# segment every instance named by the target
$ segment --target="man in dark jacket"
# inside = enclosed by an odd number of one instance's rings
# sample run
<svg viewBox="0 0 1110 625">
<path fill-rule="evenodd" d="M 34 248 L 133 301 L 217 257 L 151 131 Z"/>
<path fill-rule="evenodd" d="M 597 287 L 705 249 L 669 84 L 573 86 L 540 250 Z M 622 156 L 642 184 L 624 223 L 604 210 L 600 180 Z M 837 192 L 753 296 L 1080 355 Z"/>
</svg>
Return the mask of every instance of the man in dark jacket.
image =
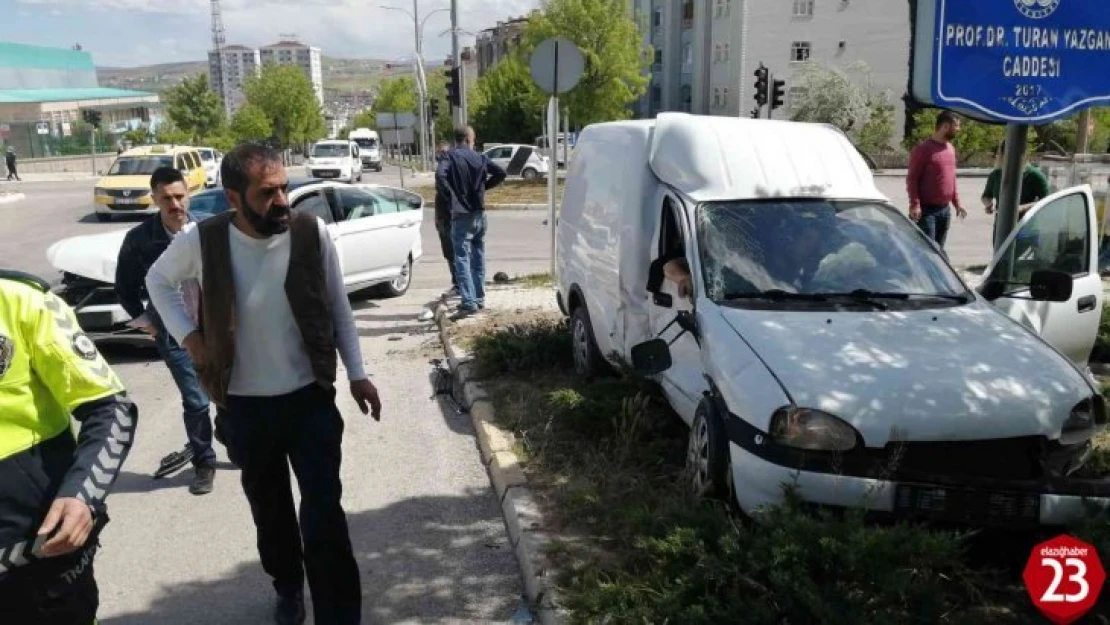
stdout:
<svg viewBox="0 0 1110 625">
<path fill-rule="evenodd" d="M 210 493 L 214 483 L 216 455 L 212 446 L 213 430 L 209 407 L 210 402 L 199 381 L 192 359 L 166 329 L 161 317 L 151 304 L 144 308 L 143 300 L 147 295 L 144 282 L 149 269 L 162 254 L 176 235 L 194 226 L 188 207 L 188 189 L 181 172 L 171 167 L 160 167 L 151 175 L 151 185 L 153 198 L 160 211 L 127 233 L 119 253 L 115 281 L 115 289 L 122 306 L 133 319 L 132 324 L 153 336 L 158 350 L 181 393 L 184 422 L 195 473 L 189 492 L 198 495 Z M 195 305 L 199 285 L 186 285 L 184 296 L 192 296 Z"/>
<path fill-rule="evenodd" d="M 485 273 L 484 240 L 486 225 L 484 206 L 484 195 L 486 190 L 494 188 L 504 181 L 506 174 L 504 169 L 473 149 L 475 137 L 473 129 L 467 126 L 455 130 L 456 147 L 447 152 L 438 165 L 436 175 L 437 194 L 442 192 L 448 199 L 452 221 L 451 227 L 456 276 L 461 298 L 457 316 L 465 316 L 484 308 L 484 283 Z"/>
<path fill-rule="evenodd" d="M 5 158 L 6 167 L 8 171 L 7 180 L 12 180 L 13 178 L 18 181 L 22 180 L 18 177 L 16 161 L 17 161 L 17 157 L 13 147 L 9 146 L 6 153 Z"/>
<path fill-rule="evenodd" d="M 437 187 L 435 202 L 435 226 L 440 241 L 442 253 L 449 267 L 451 278 L 451 287 L 447 293 L 448 297 L 458 296 L 459 294 L 451 235 L 451 224 L 450 199 Z M 436 157 L 437 164 L 443 160 L 450 149 L 450 143 L 442 140 L 437 146 Z"/>
</svg>

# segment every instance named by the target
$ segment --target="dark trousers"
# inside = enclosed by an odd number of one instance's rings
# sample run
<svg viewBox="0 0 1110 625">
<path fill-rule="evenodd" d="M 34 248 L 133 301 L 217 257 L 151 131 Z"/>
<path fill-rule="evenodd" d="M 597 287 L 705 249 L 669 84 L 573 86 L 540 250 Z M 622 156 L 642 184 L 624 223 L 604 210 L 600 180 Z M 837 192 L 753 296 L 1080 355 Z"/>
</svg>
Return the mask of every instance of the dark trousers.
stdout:
<svg viewBox="0 0 1110 625">
<path fill-rule="evenodd" d="M 92 536 L 84 549 L 68 555 L 42 559 L 15 569 L 0 580 L 0 621 L 6 625 L 93 625 L 99 605 L 98 587 L 94 578 L 93 565 L 97 545 L 96 536 Z"/>
<path fill-rule="evenodd" d="M 21 180 L 18 175 L 16 166 L 14 162 L 7 164 L 8 173 L 7 180 L 12 180 L 13 178 L 17 180 Z"/>
<path fill-rule="evenodd" d="M 950 205 L 935 206 L 923 205 L 921 209 L 921 217 L 917 220 L 917 224 L 925 234 L 935 241 L 942 250 L 945 244 L 951 221 L 951 209 Z"/>
<path fill-rule="evenodd" d="M 154 315 L 154 322 L 158 332 L 155 341 L 159 354 L 169 369 L 182 397 L 183 419 L 188 440 L 193 453 L 193 466 L 213 466 L 218 458 L 212 446 L 213 434 L 209 398 L 202 388 L 192 360 L 187 351 L 181 347 L 167 330 L 160 318 Z"/>
<path fill-rule="evenodd" d="M 453 248 L 451 228 L 451 219 L 449 215 L 445 216 L 436 215 L 435 225 L 441 247 L 441 251 L 447 263 L 450 270 L 452 288 L 458 288 L 457 273 Z"/>
<path fill-rule="evenodd" d="M 221 426 L 231 460 L 241 469 L 241 481 L 257 529 L 257 544 L 263 569 L 271 576 L 278 595 L 287 596 L 301 593 L 306 572 L 313 603 L 315 622 L 324 625 L 360 624 L 361 604 L 360 573 L 353 554 L 345 513 L 341 505 L 342 488 L 340 479 L 341 447 L 344 423 L 335 403 L 335 391 L 312 385 L 290 394 L 272 397 L 230 396 L 227 409 L 221 415 Z M 300 524 L 294 504 L 287 462 L 292 465 L 301 494 Z"/>
</svg>

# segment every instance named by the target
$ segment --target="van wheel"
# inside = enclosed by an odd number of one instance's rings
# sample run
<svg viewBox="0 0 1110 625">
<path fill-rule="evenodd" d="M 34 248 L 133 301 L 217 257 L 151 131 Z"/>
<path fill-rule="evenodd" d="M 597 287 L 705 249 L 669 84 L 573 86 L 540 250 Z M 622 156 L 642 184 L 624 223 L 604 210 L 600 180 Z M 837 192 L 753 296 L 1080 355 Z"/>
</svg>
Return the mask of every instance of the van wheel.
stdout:
<svg viewBox="0 0 1110 625">
<path fill-rule="evenodd" d="M 537 170 L 533 168 L 528 168 L 523 170 L 522 175 L 523 179 L 530 180 L 537 178 L 539 174 Z"/>
<path fill-rule="evenodd" d="M 687 482 L 694 496 L 723 499 L 732 494 L 733 487 L 729 476 L 730 468 L 727 438 L 722 420 L 713 408 L 702 402 L 698 407 L 689 434 L 685 469 Z"/>
<path fill-rule="evenodd" d="M 600 353 L 596 343 L 588 313 L 584 305 L 579 305 L 571 314 L 572 346 L 575 370 L 577 374 L 589 380 L 605 371 L 605 362 Z"/>
</svg>

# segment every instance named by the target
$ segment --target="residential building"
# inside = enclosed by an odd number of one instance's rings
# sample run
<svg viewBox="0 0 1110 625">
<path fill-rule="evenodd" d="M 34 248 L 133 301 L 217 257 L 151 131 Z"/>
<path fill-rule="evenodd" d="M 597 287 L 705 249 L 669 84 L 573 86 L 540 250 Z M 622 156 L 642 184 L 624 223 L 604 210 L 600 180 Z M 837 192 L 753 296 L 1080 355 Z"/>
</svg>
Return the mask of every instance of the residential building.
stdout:
<svg viewBox="0 0 1110 625">
<path fill-rule="evenodd" d="M 906 113 L 901 99 L 908 83 L 910 35 L 909 9 L 904 6 L 892 7 L 889 0 L 631 0 L 631 9 L 655 55 L 647 95 L 636 105 L 639 116 L 651 117 L 661 111 L 687 111 L 700 114 L 748 116 L 754 107 L 754 72 L 762 61 L 775 78 L 787 81 L 784 107 L 773 112 L 774 118 L 787 119 L 798 97 L 802 95 L 801 72 L 809 63 L 818 62 L 848 71 L 860 61 L 868 68 L 867 76 L 852 74 L 855 80 L 869 80 L 868 88 L 885 93 L 895 108 L 895 135 L 891 143 L 901 139 Z"/>
<path fill-rule="evenodd" d="M 306 45 L 296 41 L 281 41 L 277 43 L 263 47 L 259 50 L 261 63 L 264 65 L 270 63 L 282 65 L 294 65 L 300 67 L 312 84 L 318 100 L 322 107 L 324 102 L 321 54 L 320 48 Z"/>
<path fill-rule="evenodd" d="M 222 84 L 211 84 L 212 89 L 219 95 L 225 104 L 225 109 L 229 115 L 233 113 L 245 103 L 244 84 L 247 79 L 258 74 L 261 64 L 259 50 L 239 45 L 231 45 L 223 47 L 224 57 L 224 68 Z M 214 77 L 221 76 L 217 51 L 209 51 L 209 78 L 211 82 Z"/>
<path fill-rule="evenodd" d="M 511 52 L 520 42 L 529 17 L 538 11 L 534 11 L 528 15 L 497 22 L 496 26 L 481 31 L 477 34 L 475 47 L 477 58 L 477 71 L 478 77 L 484 75 Z"/>
<path fill-rule="evenodd" d="M 103 143 L 111 144 L 123 132 L 143 128 L 151 129 L 161 117 L 161 106 L 158 95 L 154 93 L 101 87 L 91 53 L 75 49 L 60 49 L 4 42 L 0 42 L 0 148 L 13 147 L 24 159 L 63 154 L 73 148 L 73 138 L 76 122 L 82 122 L 84 109 L 100 112 L 100 125 Z"/>
</svg>

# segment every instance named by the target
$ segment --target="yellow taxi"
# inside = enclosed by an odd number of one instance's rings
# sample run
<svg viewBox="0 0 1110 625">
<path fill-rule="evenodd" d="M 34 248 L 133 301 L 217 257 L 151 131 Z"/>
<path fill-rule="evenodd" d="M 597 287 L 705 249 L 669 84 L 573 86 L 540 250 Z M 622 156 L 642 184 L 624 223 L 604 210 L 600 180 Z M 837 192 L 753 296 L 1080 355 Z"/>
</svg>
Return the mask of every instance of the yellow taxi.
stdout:
<svg viewBox="0 0 1110 625">
<path fill-rule="evenodd" d="M 114 215 L 152 214 L 158 211 L 151 197 L 150 176 L 158 167 L 171 166 L 183 172 L 190 193 L 205 188 L 207 174 L 200 153 L 196 147 L 176 145 L 150 145 L 129 149 L 118 156 L 105 175 L 98 180 L 94 192 L 94 203 L 96 216 L 101 221 L 110 221 Z"/>
</svg>

